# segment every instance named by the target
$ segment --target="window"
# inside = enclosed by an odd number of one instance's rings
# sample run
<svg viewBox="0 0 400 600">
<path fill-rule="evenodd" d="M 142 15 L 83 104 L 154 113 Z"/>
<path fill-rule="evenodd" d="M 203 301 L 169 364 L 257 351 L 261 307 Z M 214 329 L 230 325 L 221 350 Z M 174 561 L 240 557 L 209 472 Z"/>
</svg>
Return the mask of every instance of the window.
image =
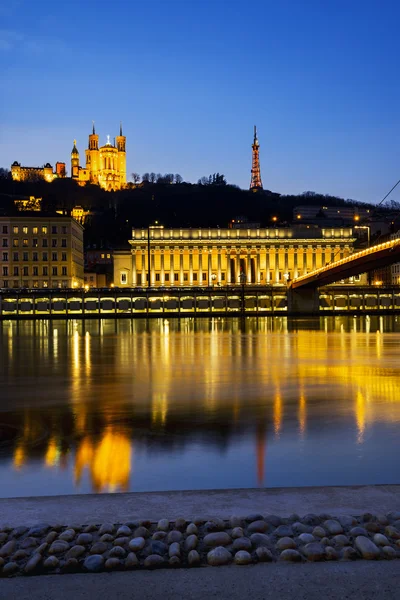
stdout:
<svg viewBox="0 0 400 600">
<path fill-rule="evenodd" d="M 65 234 L 67 233 L 67 228 L 66 226 L 62 226 L 62 233 Z"/>
<path fill-rule="evenodd" d="M 165 275 L 165 279 L 166 283 L 168 281 L 169 283 L 170 276 L 169 272 L 168 274 L 167 272 Z"/>
<path fill-rule="evenodd" d="M 25 266 L 22 269 L 22 275 L 25 276 L 29 276 L 29 267 Z"/>
<path fill-rule="evenodd" d="M 45 266 L 42 269 L 42 275 L 44 276 L 48 276 L 48 268 L 49 267 Z"/>
<path fill-rule="evenodd" d="M 62 261 L 67 261 L 67 253 L 63 252 L 62 255 Z"/>
<path fill-rule="evenodd" d="M 188 281 L 188 273 L 184 273 L 184 281 Z"/>
<path fill-rule="evenodd" d="M 19 241 L 16 237 L 14 240 L 13 238 L 13 247 L 18 247 L 19 245 Z"/>
<path fill-rule="evenodd" d="M 32 232 L 35 236 L 36 235 L 38 234 L 38 227 L 33 227 Z"/>
<path fill-rule="evenodd" d="M 62 282 L 62 286 L 63 288 L 67 288 L 68 286 L 68 282 L 67 280 L 63 280 Z"/>
<path fill-rule="evenodd" d="M 52 234 L 57 234 L 57 226 L 55 226 L 53 225 L 51 229 Z"/>
<path fill-rule="evenodd" d="M 26 239 L 23 239 L 23 247 L 28 247 L 28 239 L 24 238 Z"/>
<path fill-rule="evenodd" d="M 43 261 L 47 261 L 48 259 L 48 254 L 47 252 L 43 252 L 42 255 L 42 259 Z"/>
<path fill-rule="evenodd" d="M 125 273 L 121 273 L 121 284 L 126 284 L 127 282 L 127 274 Z"/>
<path fill-rule="evenodd" d="M 6 280 L 3 281 L 3 286 L 4 288 L 8 288 L 8 281 Z"/>
<path fill-rule="evenodd" d="M 57 239 L 52 239 L 52 245 L 53 249 L 55 247 L 57 247 Z"/>
<path fill-rule="evenodd" d="M 29 259 L 28 252 L 24 252 L 23 255 L 23 261 L 28 261 Z"/>
<path fill-rule="evenodd" d="M 4 247 L 8 247 L 8 239 L 3 239 L 2 246 Z"/>
<path fill-rule="evenodd" d="M 42 247 L 47 248 L 48 246 L 48 240 L 46 239 L 42 239 Z"/>
<path fill-rule="evenodd" d="M 67 239 L 65 238 L 64 237 L 61 241 L 61 246 L 65 248 L 67 247 Z"/>
<path fill-rule="evenodd" d="M 52 252 L 52 259 L 53 261 L 57 261 L 58 259 L 58 257 L 57 252 Z"/>
<path fill-rule="evenodd" d="M 42 234 L 47 234 L 48 230 L 47 226 L 42 226 Z"/>
<path fill-rule="evenodd" d="M 52 274 L 53 276 L 57 276 L 57 267 L 52 267 Z"/>
<path fill-rule="evenodd" d="M 22 283 L 22 287 L 27 288 L 28 288 L 29 284 L 29 281 L 27 280 L 23 280 Z"/>
<path fill-rule="evenodd" d="M 160 280 L 160 274 L 158 273 L 156 273 L 155 278 L 156 282 L 159 282 Z"/>
<path fill-rule="evenodd" d="M 16 266 L 13 269 L 13 275 L 15 276 L 19 276 L 19 268 L 20 267 Z"/>
<path fill-rule="evenodd" d="M 47 281 L 43 281 L 43 288 L 47 288 L 48 286 L 48 282 Z"/>
<path fill-rule="evenodd" d="M 3 276 L 8 276 L 8 266 L 3 266 Z"/>
<path fill-rule="evenodd" d="M 18 226 L 13 226 L 13 232 L 14 234 L 18 234 L 19 229 Z"/>
<path fill-rule="evenodd" d="M 221 273 L 221 280 L 224 281 L 225 281 L 225 273 Z"/>
<path fill-rule="evenodd" d="M 19 283 L 18 280 L 14 280 L 13 282 L 13 286 L 14 288 L 18 288 L 19 287 Z"/>
<path fill-rule="evenodd" d="M 33 252 L 32 259 L 35 262 L 39 261 L 38 260 L 38 254 L 37 252 Z"/>
<path fill-rule="evenodd" d="M 63 266 L 62 269 L 62 276 L 67 276 L 67 267 Z"/>
<path fill-rule="evenodd" d="M 180 280 L 178 278 L 178 273 L 174 273 L 174 281 L 178 282 L 176 281 Z"/>
<path fill-rule="evenodd" d="M 202 273 L 202 280 L 205 281 L 207 280 L 207 273 Z"/>
<path fill-rule="evenodd" d="M 35 247 L 39 246 L 38 245 L 38 240 L 37 238 L 33 238 L 32 242 L 32 246 Z"/>
<path fill-rule="evenodd" d="M 109 258 L 110 260 L 111 256 L 108 252 L 107 257 L 108 260 Z"/>
<path fill-rule="evenodd" d="M 23 226 L 22 230 L 24 234 L 28 234 L 28 228 L 27 226 Z"/>
<path fill-rule="evenodd" d="M 101 259 L 104 259 L 105 258 L 105 254 L 103 252 L 101 255 Z"/>
<path fill-rule="evenodd" d="M 19 256 L 18 252 L 14 252 L 13 255 L 13 261 L 19 261 Z"/>
<path fill-rule="evenodd" d="M 33 276 L 36 276 L 37 277 L 39 273 L 38 272 L 38 268 L 39 267 L 35 266 L 33 268 Z"/>
<path fill-rule="evenodd" d="M 89 278 L 92 283 L 94 279 L 93 276 L 90 276 Z"/>
<path fill-rule="evenodd" d="M 4 234 L 8 234 L 8 227 L 7 225 L 3 225 L 2 229 L 2 233 Z"/>
<path fill-rule="evenodd" d="M 193 273 L 193 281 L 197 281 L 197 273 Z"/>
<path fill-rule="evenodd" d="M 33 283 L 33 287 L 35 288 L 39 287 L 39 283 L 38 281 L 34 281 Z"/>
<path fill-rule="evenodd" d="M 8 252 L 3 252 L 2 256 L 2 260 L 4 261 L 8 261 Z"/>
</svg>

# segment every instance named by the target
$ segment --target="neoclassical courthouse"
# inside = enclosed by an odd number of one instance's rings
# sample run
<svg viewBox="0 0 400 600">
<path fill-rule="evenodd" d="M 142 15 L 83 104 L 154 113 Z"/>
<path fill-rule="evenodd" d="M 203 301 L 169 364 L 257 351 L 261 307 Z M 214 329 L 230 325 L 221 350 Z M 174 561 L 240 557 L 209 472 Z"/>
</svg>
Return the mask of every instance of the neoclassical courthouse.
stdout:
<svg viewBox="0 0 400 600">
<path fill-rule="evenodd" d="M 241 282 L 257 285 L 275 285 L 284 284 L 289 280 L 352 254 L 355 239 L 351 228 L 319 228 L 313 225 L 296 225 L 291 228 L 228 229 L 172 229 L 156 226 L 143 229 L 132 229 L 131 250 L 114 250 L 114 286 L 119 287 L 147 287 L 149 279 L 152 287 L 235 285 Z"/>
</svg>

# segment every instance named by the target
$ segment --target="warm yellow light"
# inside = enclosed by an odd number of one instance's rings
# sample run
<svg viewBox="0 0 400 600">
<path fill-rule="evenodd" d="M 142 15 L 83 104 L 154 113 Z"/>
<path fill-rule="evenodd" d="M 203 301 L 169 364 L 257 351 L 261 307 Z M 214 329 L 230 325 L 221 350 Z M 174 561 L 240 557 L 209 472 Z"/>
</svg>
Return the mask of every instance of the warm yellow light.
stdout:
<svg viewBox="0 0 400 600">
<path fill-rule="evenodd" d="M 89 286 L 87 283 L 84 287 L 86 292 L 87 291 L 89 290 Z"/>
<path fill-rule="evenodd" d="M 275 216 L 273 216 L 272 219 L 273 222 L 276 222 L 277 221 L 277 217 Z"/>
<path fill-rule="evenodd" d="M 375 280 L 374 285 L 378 286 L 382 285 L 383 282 L 381 281 L 376 281 Z"/>
<path fill-rule="evenodd" d="M 114 284 L 112 282 L 110 286 L 112 288 L 114 288 Z"/>
<path fill-rule="evenodd" d="M 360 218 L 359 215 L 355 215 L 354 218 L 355 221 L 359 221 Z"/>
<path fill-rule="evenodd" d="M 299 213 L 297 216 L 297 219 L 301 219 L 301 215 Z"/>
</svg>

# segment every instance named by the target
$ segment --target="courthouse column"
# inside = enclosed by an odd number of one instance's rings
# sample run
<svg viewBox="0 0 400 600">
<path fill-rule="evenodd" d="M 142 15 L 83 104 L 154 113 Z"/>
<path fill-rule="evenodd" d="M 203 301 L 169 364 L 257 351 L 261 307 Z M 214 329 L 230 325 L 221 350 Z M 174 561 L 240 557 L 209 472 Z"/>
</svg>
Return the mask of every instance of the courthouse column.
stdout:
<svg viewBox="0 0 400 600">
<path fill-rule="evenodd" d="M 252 283 L 251 278 L 251 250 L 249 249 L 247 249 L 247 283 Z"/>
<path fill-rule="evenodd" d="M 212 248 L 208 250 L 208 280 L 207 285 L 210 286 L 212 282 L 211 276 L 212 274 Z"/>
<path fill-rule="evenodd" d="M 171 248 L 170 253 L 170 286 L 173 286 L 174 284 L 174 253 L 173 248 Z"/>
<path fill-rule="evenodd" d="M 260 250 L 257 250 L 256 261 L 256 282 L 259 286 L 261 282 L 260 275 Z"/>
<path fill-rule="evenodd" d="M 160 277 L 160 282 L 163 287 L 165 283 L 164 263 L 164 250 L 161 250 L 160 263 L 160 268 L 161 272 Z"/>
<path fill-rule="evenodd" d="M 220 283 L 221 283 L 221 251 L 222 250 L 218 249 L 218 267 L 217 282 Z"/>
<path fill-rule="evenodd" d="M 202 268 L 203 253 L 201 248 L 199 248 L 199 267 L 198 276 L 199 280 L 198 283 L 200 286 L 203 285 L 203 266 Z"/>
<path fill-rule="evenodd" d="M 189 283 L 191 287 L 193 284 L 193 250 L 189 250 Z"/>
<path fill-rule="evenodd" d="M 132 251 L 132 285 L 134 288 L 137 284 L 136 262 L 136 251 Z"/>
<path fill-rule="evenodd" d="M 183 260 L 183 249 L 181 249 L 179 250 L 180 254 L 180 285 L 182 286 L 184 283 L 184 279 Z"/>
</svg>

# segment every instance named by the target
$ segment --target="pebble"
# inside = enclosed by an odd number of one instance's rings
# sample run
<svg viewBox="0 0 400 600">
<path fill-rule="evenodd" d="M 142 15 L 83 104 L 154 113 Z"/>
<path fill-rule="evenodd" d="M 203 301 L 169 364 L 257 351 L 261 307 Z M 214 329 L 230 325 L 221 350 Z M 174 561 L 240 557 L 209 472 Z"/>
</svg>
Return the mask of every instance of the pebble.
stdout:
<svg viewBox="0 0 400 600">
<path fill-rule="evenodd" d="M 20 548 L 24 548 L 23 549 L 35 547 L 38 545 L 38 541 L 36 538 L 32 537 L 26 537 L 20 544 Z"/>
<path fill-rule="evenodd" d="M 300 516 L 296 513 L 293 513 L 293 514 L 289 516 L 288 521 L 292 523 L 298 522 L 300 520 Z"/>
<path fill-rule="evenodd" d="M 120 527 L 119 527 L 116 534 L 117 537 L 122 537 L 131 536 L 132 534 L 132 532 L 130 528 L 124 525 Z"/>
<path fill-rule="evenodd" d="M 387 515 L 379 515 L 377 516 L 377 520 L 382 526 L 386 526 L 389 525 L 389 519 L 385 516 Z"/>
<path fill-rule="evenodd" d="M 145 559 L 144 563 L 144 567 L 147 568 L 155 568 L 163 566 L 165 561 L 164 561 L 163 557 L 157 554 L 151 554 Z"/>
<path fill-rule="evenodd" d="M 187 527 L 186 530 L 186 534 L 189 535 L 195 534 L 196 536 L 198 533 L 198 528 L 194 523 L 190 523 Z"/>
<path fill-rule="evenodd" d="M 341 516 L 337 519 L 342 526 L 343 528 L 348 529 L 352 527 L 357 525 L 357 520 L 353 516 L 349 516 L 345 515 L 346 516 Z"/>
<path fill-rule="evenodd" d="M 251 563 L 252 562 L 252 558 L 248 551 L 241 550 L 235 553 L 234 560 L 235 564 L 240 565 L 246 565 Z"/>
<path fill-rule="evenodd" d="M 241 517 L 234 515 L 232 516 L 231 516 L 229 520 L 230 526 L 232 529 L 243 526 L 243 520 Z"/>
<path fill-rule="evenodd" d="M 168 533 L 167 540 L 168 544 L 170 544 L 174 542 L 179 542 L 182 540 L 183 536 L 183 535 L 180 531 L 174 530 L 173 530 Z"/>
<path fill-rule="evenodd" d="M 27 563 L 24 569 L 25 574 L 30 574 L 34 572 L 39 566 L 42 561 L 42 555 L 39 553 L 35 553 L 30 559 Z"/>
<path fill-rule="evenodd" d="M 244 536 L 244 531 L 242 527 L 236 527 L 232 529 L 231 535 L 232 539 L 236 539 Z"/>
<path fill-rule="evenodd" d="M 152 541 L 150 544 L 151 554 L 154 555 L 159 555 L 161 556 L 167 553 L 168 549 L 168 547 L 164 542 L 158 541 Z"/>
<path fill-rule="evenodd" d="M 324 559 L 325 555 L 325 547 L 320 543 L 316 542 L 312 542 L 304 546 L 302 550 L 307 559 L 311 561 L 319 561 Z"/>
<path fill-rule="evenodd" d="M 104 557 L 101 555 L 89 555 L 85 560 L 83 564 L 84 569 L 90 572 L 97 572 L 101 571 L 104 565 Z"/>
<path fill-rule="evenodd" d="M 128 545 L 130 540 L 129 537 L 119 537 L 113 540 L 113 545 L 116 546 L 124 546 Z"/>
<path fill-rule="evenodd" d="M 359 527 L 357 527 L 359 526 L 352 528 L 349 533 L 350 536 L 352 537 L 363 536 L 367 536 L 368 534 L 365 528 Z"/>
<path fill-rule="evenodd" d="M 189 566 L 196 566 L 200 565 L 201 561 L 199 553 L 195 550 L 191 550 L 188 555 L 188 562 Z"/>
<path fill-rule="evenodd" d="M 163 541 L 167 536 L 167 532 L 163 531 L 157 531 L 152 535 L 152 539 L 155 540 L 159 540 Z"/>
<path fill-rule="evenodd" d="M 75 558 L 70 558 L 62 565 L 61 569 L 62 573 L 73 573 L 78 571 L 80 566 L 78 560 Z"/>
<path fill-rule="evenodd" d="M 232 556 L 230 552 L 225 548 L 221 546 L 219 546 L 207 553 L 207 561 L 209 565 L 213 566 L 217 566 L 229 564 L 232 560 Z"/>
<path fill-rule="evenodd" d="M 255 533 L 250 536 L 250 539 L 253 547 L 263 546 L 267 546 L 271 544 L 271 538 L 268 536 L 264 534 L 259 533 Z"/>
<path fill-rule="evenodd" d="M 113 570 L 118 568 L 122 565 L 121 561 L 117 558 L 113 557 L 106 559 L 105 565 L 104 565 L 107 570 Z"/>
<path fill-rule="evenodd" d="M 116 546 L 112 548 L 109 554 L 110 558 L 111 557 L 125 558 L 126 554 L 126 551 L 120 546 Z"/>
<path fill-rule="evenodd" d="M 14 528 L 11 534 L 11 535 L 16 538 L 20 537 L 26 533 L 29 529 L 29 528 L 24 526 L 21 526 Z"/>
<path fill-rule="evenodd" d="M 50 544 L 57 539 L 58 535 L 58 533 L 54 531 L 50 531 L 45 538 L 46 543 Z"/>
<path fill-rule="evenodd" d="M 304 544 L 312 543 L 312 542 L 316 541 L 314 536 L 311 534 L 307 533 L 303 533 L 299 535 L 299 541 Z"/>
<path fill-rule="evenodd" d="M 139 561 L 135 553 L 134 552 L 130 552 L 127 557 L 125 561 L 125 567 L 128 569 L 134 568 L 138 566 L 139 566 Z"/>
<path fill-rule="evenodd" d="M 89 533 L 97 531 L 97 525 L 93 524 L 88 524 L 84 529 L 84 533 Z"/>
<path fill-rule="evenodd" d="M 353 547 L 349 546 L 344 548 L 342 553 L 343 559 L 348 560 L 354 560 L 358 558 L 359 556 L 357 552 Z"/>
<path fill-rule="evenodd" d="M 379 558 L 380 552 L 378 547 L 368 538 L 364 536 L 358 536 L 355 540 L 355 545 L 362 555 L 362 557 L 366 559 L 371 560 Z"/>
<path fill-rule="evenodd" d="M 280 559 L 283 560 L 293 562 L 298 562 L 302 561 L 302 557 L 300 553 L 296 550 L 292 549 L 285 549 L 280 555 Z"/>
<path fill-rule="evenodd" d="M 296 549 L 297 547 L 296 543 L 292 538 L 288 537 L 284 537 L 279 539 L 276 545 L 278 549 L 278 550 L 282 551 L 288 549 Z"/>
<path fill-rule="evenodd" d="M 107 544 L 103 542 L 99 541 L 100 542 L 95 542 L 90 549 L 90 554 L 103 554 L 107 549 Z"/>
<path fill-rule="evenodd" d="M 383 535 L 379 533 L 378 533 L 374 535 L 373 540 L 376 545 L 381 546 L 389 546 L 389 542 L 386 536 Z"/>
<path fill-rule="evenodd" d="M 225 532 L 214 532 L 216 533 L 211 533 L 205 536 L 203 541 L 206 546 L 210 547 L 225 546 L 231 544 L 232 540 L 230 536 Z"/>
<path fill-rule="evenodd" d="M 8 536 L 8 534 L 4 532 L 0 533 L 0 544 L 2 544 L 7 540 Z"/>
<path fill-rule="evenodd" d="M 181 553 L 180 543 L 174 542 L 169 546 L 169 550 L 168 551 L 169 557 L 177 556 L 180 557 Z"/>
<path fill-rule="evenodd" d="M 386 536 L 391 537 L 396 540 L 399 539 L 400 539 L 400 531 L 398 530 L 394 527 L 389 525 L 385 528 L 385 532 Z"/>
<path fill-rule="evenodd" d="M 29 555 L 30 554 L 26 551 L 21 549 L 19 550 L 18 550 L 12 555 L 11 560 L 15 562 L 27 558 Z M 1 558 L 0 561 L 3 561 L 4 563 L 4 559 Z"/>
<path fill-rule="evenodd" d="M 110 534 L 103 534 L 100 538 L 99 542 L 100 541 L 105 543 L 112 542 L 113 542 L 114 538 L 114 536 Z"/>
<path fill-rule="evenodd" d="M 395 521 L 400 520 L 400 511 L 393 511 L 388 513 L 387 517 L 389 520 L 390 521 Z"/>
<path fill-rule="evenodd" d="M 187 524 L 186 519 L 182 518 L 179 518 L 175 520 L 175 529 L 179 530 L 180 531 L 184 531 L 186 528 Z"/>
<path fill-rule="evenodd" d="M 114 525 L 110 523 L 106 523 L 102 524 L 99 530 L 99 535 L 101 536 L 105 534 L 112 534 L 114 531 Z"/>
<path fill-rule="evenodd" d="M 180 557 L 175 555 L 171 557 L 170 557 L 168 562 L 171 567 L 179 567 L 181 563 L 180 558 Z"/>
<path fill-rule="evenodd" d="M 140 537 L 146 538 L 149 537 L 149 533 L 148 529 L 142 526 L 140 526 L 135 530 L 134 535 L 135 538 Z"/>
<path fill-rule="evenodd" d="M 135 552 L 139 551 L 144 548 L 145 544 L 146 543 L 144 538 L 142 537 L 134 537 L 129 543 L 129 549 Z"/>
<path fill-rule="evenodd" d="M 350 545 L 350 541 L 349 541 L 348 537 L 342 534 L 341 534 L 334 536 L 333 540 L 335 545 L 336 546 L 346 546 Z"/>
<path fill-rule="evenodd" d="M 17 543 L 15 540 L 11 540 L 1 547 L 0 552 L 0 557 L 7 557 L 14 553 L 17 547 Z"/>
<path fill-rule="evenodd" d="M 393 559 L 396 558 L 397 554 L 395 550 L 395 549 L 390 546 L 384 546 L 382 549 L 384 556 L 389 559 Z"/>
<path fill-rule="evenodd" d="M 362 520 L 365 522 L 369 522 L 374 520 L 375 516 L 370 513 L 364 513 L 362 516 Z"/>
<path fill-rule="evenodd" d="M 291 526 L 287 525 L 281 525 L 275 529 L 274 534 L 279 537 L 284 537 L 288 536 L 289 537 L 293 536 L 293 531 Z"/>
<path fill-rule="evenodd" d="M 273 556 L 271 551 L 267 548 L 263 546 L 259 546 L 255 551 L 257 558 L 260 562 L 269 562 L 273 561 Z"/>
<path fill-rule="evenodd" d="M 312 534 L 313 536 L 317 538 L 322 538 L 326 536 L 326 532 L 324 528 L 320 526 L 317 526 L 313 529 Z"/>
<path fill-rule="evenodd" d="M 223 531 L 225 528 L 225 523 L 222 519 L 216 518 L 214 518 L 207 521 L 204 526 L 204 530 L 207 532 L 216 532 Z"/>
<path fill-rule="evenodd" d="M 266 515 L 264 518 L 265 521 L 274 527 L 279 527 L 282 523 L 282 518 L 278 516 L 274 515 Z"/>
<path fill-rule="evenodd" d="M 81 545 L 85 546 L 91 544 L 93 540 L 93 538 L 92 534 L 88 533 L 82 533 L 80 534 L 79 534 L 76 541 L 77 545 Z"/>
<path fill-rule="evenodd" d="M 326 548 L 325 546 L 325 555 L 327 560 L 337 560 L 338 558 L 338 554 L 336 550 L 331 546 L 327 546 Z"/>
<path fill-rule="evenodd" d="M 162 519 L 158 521 L 157 528 L 159 531 L 168 532 L 169 530 L 169 520 L 167 519 Z"/>
<path fill-rule="evenodd" d="M 10 561 L 5 566 L 4 564 L 2 571 L 2 575 L 7 577 L 8 576 L 14 574 L 18 569 L 18 564 L 15 562 Z"/>
<path fill-rule="evenodd" d="M 186 551 L 190 552 L 190 551 L 195 549 L 197 547 L 198 541 L 198 537 L 194 534 L 191 535 L 186 538 L 185 543 L 185 547 Z"/>
<path fill-rule="evenodd" d="M 325 537 L 321 539 L 318 541 L 322 544 L 320 545 L 326 546 L 331 545 L 331 542 L 329 538 L 327 537 Z"/>
<path fill-rule="evenodd" d="M 43 537 L 48 531 L 51 527 L 49 524 L 39 524 L 30 528 L 28 532 L 28 536 L 39 537 Z"/>
<path fill-rule="evenodd" d="M 203 525 L 206 521 L 205 517 L 197 516 L 193 518 L 192 521 L 195 525 L 199 526 Z"/>
<path fill-rule="evenodd" d="M 249 534 L 254 533 L 265 533 L 269 528 L 269 524 L 262 520 L 257 520 L 249 524 L 247 529 Z"/>
<path fill-rule="evenodd" d="M 139 526 L 142 526 L 148 529 L 152 526 L 152 524 L 151 520 L 147 519 L 142 519 L 140 520 L 139 521 Z"/>
<path fill-rule="evenodd" d="M 241 538 L 236 538 L 233 543 L 233 550 L 238 551 L 243 550 L 247 551 L 252 549 L 252 544 L 251 540 L 247 537 L 239 537 Z"/>
<path fill-rule="evenodd" d="M 76 545 L 71 548 L 68 551 L 65 556 L 66 559 L 73 558 L 77 558 L 83 554 L 84 554 L 86 550 L 84 546 L 80 545 Z"/>
<path fill-rule="evenodd" d="M 337 520 L 329 519 L 323 523 L 324 528 L 332 535 L 336 535 L 344 533 L 343 532 L 343 527 Z"/>
<path fill-rule="evenodd" d="M 380 532 L 382 528 L 378 523 L 374 522 L 368 522 L 367 524 L 366 522 L 365 528 L 368 532 L 375 533 L 376 533 Z"/>
<path fill-rule="evenodd" d="M 34 551 L 41 553 L 45 552 L 47 550 L 48 546 L 47 542 L 43 543 Z"/>
<path fill-rule="evenodd" d="M 45 560 L 43 565 L 45 569 L 56 569 L 59 565 L 59 561 L 56 556 L 50 556 Z"/>
<path fill-rule="evenodd" d="M 302 522 L 313 527 L 318 526 L 320 523 L 320 518 L 315 514 L 311 514 L 313 513 L 305 515 L 302 519 Z"/>
<path fill-rule="evenodd" d="M 306 534 L 310 533 L 311 529 L 310 526 L 304 524 L 299 522 L 295 522 L 294 524 L 293 522 L 292 528 L 293 532 L 298 535 L 302 534 Z"/>
<path fill-rule="evenodd" d="M 61 533 L 58 537 L 58 539 L 68 542 L 69 542 L 73 541 L 76 535 L 76 534 L 75 530 L 71 529 L 67 529 L 67 530 Z M 48 537 L 52 535 L 55 532 L 49 532 Z M 48 542 L 51 543 L 53 542 Z"/>
<path fill-rule="evenodd" d="M 69 549 L 69 544 L 66 542 L 62 540 L 57 540 L 50 546 L 49 550 L 49 554 L 63 554 L 63 553 L 68 551 Z"/>
</svg>

